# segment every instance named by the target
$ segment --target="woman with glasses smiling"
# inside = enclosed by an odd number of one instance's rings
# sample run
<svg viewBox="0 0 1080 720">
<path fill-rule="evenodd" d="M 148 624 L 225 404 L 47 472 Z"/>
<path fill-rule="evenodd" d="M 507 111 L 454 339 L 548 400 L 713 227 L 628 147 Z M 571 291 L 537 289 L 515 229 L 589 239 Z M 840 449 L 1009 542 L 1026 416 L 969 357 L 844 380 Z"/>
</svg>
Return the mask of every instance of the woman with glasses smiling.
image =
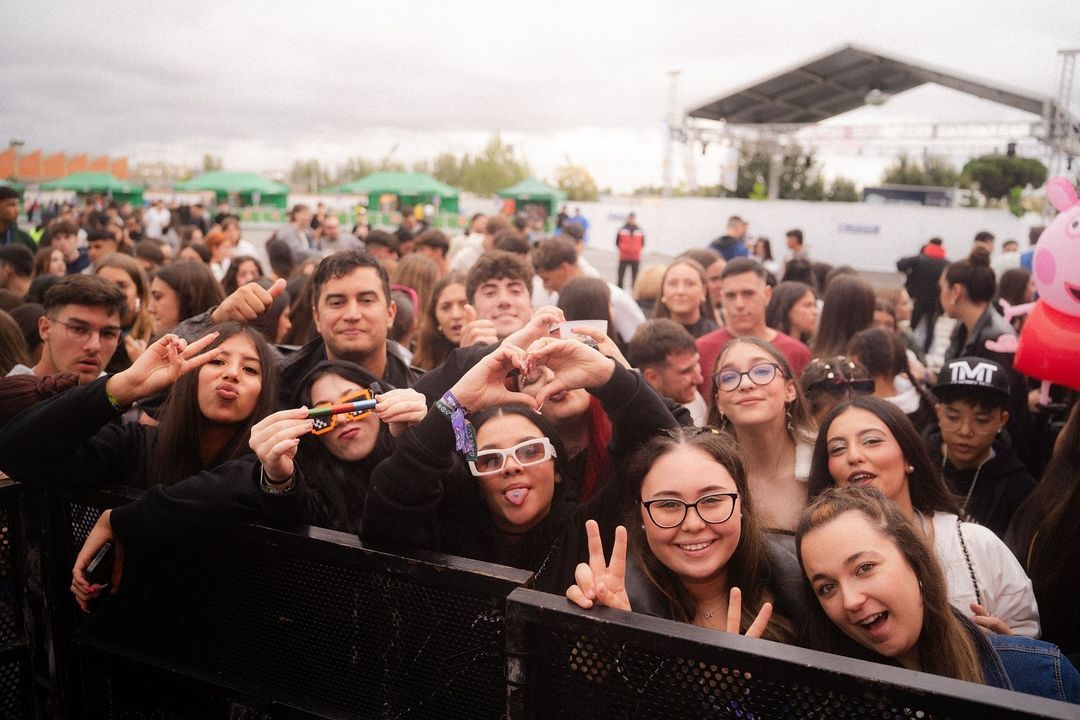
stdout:
<svg viewBox="0 0 1080 720">
<path fill-rule="evenodd" d="M 732 432 L 737 438 L 745 463 L 749 488 L 759 500 L 756 511 L 762 527 L 770 531 L 792 534 L 807 503 L 806 483 L 816 433 L 798 385 L 783 354 L 768 342 L 752 337 L 740 337 L 729 341 L 717 358 L 713 376 L 714 395 L 709 420 L 710 425 Z"/>
<path fill-rule="evenodd" d="M 364 512 L 362 538 L 367 542 L 400 547 L 421 547 L 534 571 L 537 589 L 562 593 L 573 578 L 575 564 L 586 557 L 585 518 L 596 517 L 608 538 L 620 520 L 619 507 L 625 482 L 608 482 L 585 504 L 571 488 L 579 487 L 566 449 L 550 422 L 535 410 L 550 398 L 578 388 L 587 388 L 612 420 L 614 429 L 610 449 L 615 463 L 661 429 L 677 426 L 662 400 L 641 377 L 582 342 L 543 337 L 525 350 L 507 344 L 488 354 L 461 377 L 417 426 L 403 435 L 393 455 L 375 470 Z M 507 373 L 535 374 L 537 366 L 551 370 L 531 394 L 517 391 L 516 379 Z"/>
<path fill-rule="evenodd" d="M 589 562 L 577 565 L 574 584 L 565 592 L 569 599 L 586 609 L 598 604 L 625 610 L 635 609 L 704 627 L 786 642 L 793 641 L 796 632 L 787 617 L 800 617 L 800 575 L 793 558 L 767 540 L 756 519 L 744 466 L 735 440 L 730 435 L 707 429 L 681 429 L 656 435 L 635 454 L 627 466 L 626 481 L 630 488 L 625 516 L 626 528 L 618 527 L 610 561 L 605 558 L 596 522 L 588 521 Z M 651 596 L 660 596 L 662 605 L 654 611 L 647 607 Z M 635 581 L 636 570 L 644 577 L 644 584 Z M 627 546 L 633 563 L 627 564 Z"/>
</svg>

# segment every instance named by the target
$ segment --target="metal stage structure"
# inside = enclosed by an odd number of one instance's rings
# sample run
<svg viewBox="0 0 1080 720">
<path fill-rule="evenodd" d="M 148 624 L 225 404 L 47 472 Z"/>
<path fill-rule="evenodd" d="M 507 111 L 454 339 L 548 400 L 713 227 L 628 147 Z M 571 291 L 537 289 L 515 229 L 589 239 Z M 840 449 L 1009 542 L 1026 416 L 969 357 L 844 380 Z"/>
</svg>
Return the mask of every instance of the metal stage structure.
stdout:
<svg viewBox="0 0 1080 720">
<path fill-rule="evenodd" d="M 678 72 L 672 70 L 666 118 L 667 132 L 663 162 L 665 195 L 671 192 L 676 145 L 682 148 L 689 189 L 697 190 L 694 155 L 713 144 L 737 149 L 748 142 L 773 150 L 769 186 L 769 199 L 777 199 L 779 191 L 779 167 L 784 148 L 795 142 L 837 154 L 890 155 L 933 148 L 969 151 L 973 155 L 1006 149 L 1045 158 L 1051 176 L 1077 172 L 1073 160 L 1080 155 L 1080 119 L 1070 110 L 1078 49 L 1059 51 L 1062 59 L 1057 97 L 1040 96 L 855 45 L 846 45 L 744 87 L 684 113 L 678 105 Z M 895 95 L 930 82 L 1032 114 L 1029 122 L 924 123 L 911 125 L 825 126 L 819 122 L 866 105 L 881 105 Z"/>
</svg>

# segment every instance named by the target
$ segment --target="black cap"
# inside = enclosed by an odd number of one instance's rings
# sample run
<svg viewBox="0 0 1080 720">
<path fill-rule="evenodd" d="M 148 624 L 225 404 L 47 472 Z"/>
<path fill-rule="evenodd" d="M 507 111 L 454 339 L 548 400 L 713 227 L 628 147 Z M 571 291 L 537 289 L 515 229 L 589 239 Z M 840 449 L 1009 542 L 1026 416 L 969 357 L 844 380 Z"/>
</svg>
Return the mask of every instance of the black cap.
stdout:
<svg viewBox="0 0 1080 720">
<path fill-rule="evenodd" d="M 950 402 L 958 398 L 985 397 L 994 405 L 1007 403 L 1010 395 L 1010 386 L 1006 368 L 994 361 L 979 357 L 963 357 L 946 362 L 940 371 L 933 392 L 941 401 Z"/>
</svg>

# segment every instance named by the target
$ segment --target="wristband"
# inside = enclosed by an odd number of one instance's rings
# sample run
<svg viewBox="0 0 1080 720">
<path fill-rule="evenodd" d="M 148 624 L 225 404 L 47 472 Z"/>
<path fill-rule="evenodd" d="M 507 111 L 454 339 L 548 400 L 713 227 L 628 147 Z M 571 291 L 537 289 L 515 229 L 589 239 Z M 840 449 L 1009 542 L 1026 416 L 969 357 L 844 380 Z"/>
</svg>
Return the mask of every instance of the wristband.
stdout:
<svg viewBox="0 0 1080 720">
<path fill-rule="evenodd" d="M 105 392 L 108 402 L 115 411 L 122 414 L 126 412 L 128 408 L 123 407 L 107 387 L 106 384 Z"/>
<path fill-rule="evenodd" d="M 455 438 L 455 450 L 470 460 L 476 460 L 476 439 L 475 430 L 466 417 L 466 410 L 449 389 L 440 400 L 436 401 L 435 405 L 442 413 L 450 418 Z"/>
<path fill-rule="evenodd" d="M 260 467 L 260 486 L 263 492 L 273 495 L 280 495 L 288 493 L 292 490 L 295 485 L 295 473 L 284 481 L 272 481 L 265 473 L 264 468 Z"/>
</svg>

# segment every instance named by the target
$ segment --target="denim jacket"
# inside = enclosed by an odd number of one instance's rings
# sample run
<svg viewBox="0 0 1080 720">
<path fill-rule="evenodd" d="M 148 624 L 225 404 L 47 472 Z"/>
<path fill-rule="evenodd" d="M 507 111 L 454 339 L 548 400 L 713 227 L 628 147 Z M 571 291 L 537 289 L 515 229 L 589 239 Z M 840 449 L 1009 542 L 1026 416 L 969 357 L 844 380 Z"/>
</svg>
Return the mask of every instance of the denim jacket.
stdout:
<svg viewBox="0 0 1080 720">
<path fill-rule="evenodd" d="M 987 685 L 1080 705 L 1080 675 L 1056 645 L 1027 637 L 992 634 L 987 635 L 975 628 L 975 636 L 985 681 Z"/>
</svg>

